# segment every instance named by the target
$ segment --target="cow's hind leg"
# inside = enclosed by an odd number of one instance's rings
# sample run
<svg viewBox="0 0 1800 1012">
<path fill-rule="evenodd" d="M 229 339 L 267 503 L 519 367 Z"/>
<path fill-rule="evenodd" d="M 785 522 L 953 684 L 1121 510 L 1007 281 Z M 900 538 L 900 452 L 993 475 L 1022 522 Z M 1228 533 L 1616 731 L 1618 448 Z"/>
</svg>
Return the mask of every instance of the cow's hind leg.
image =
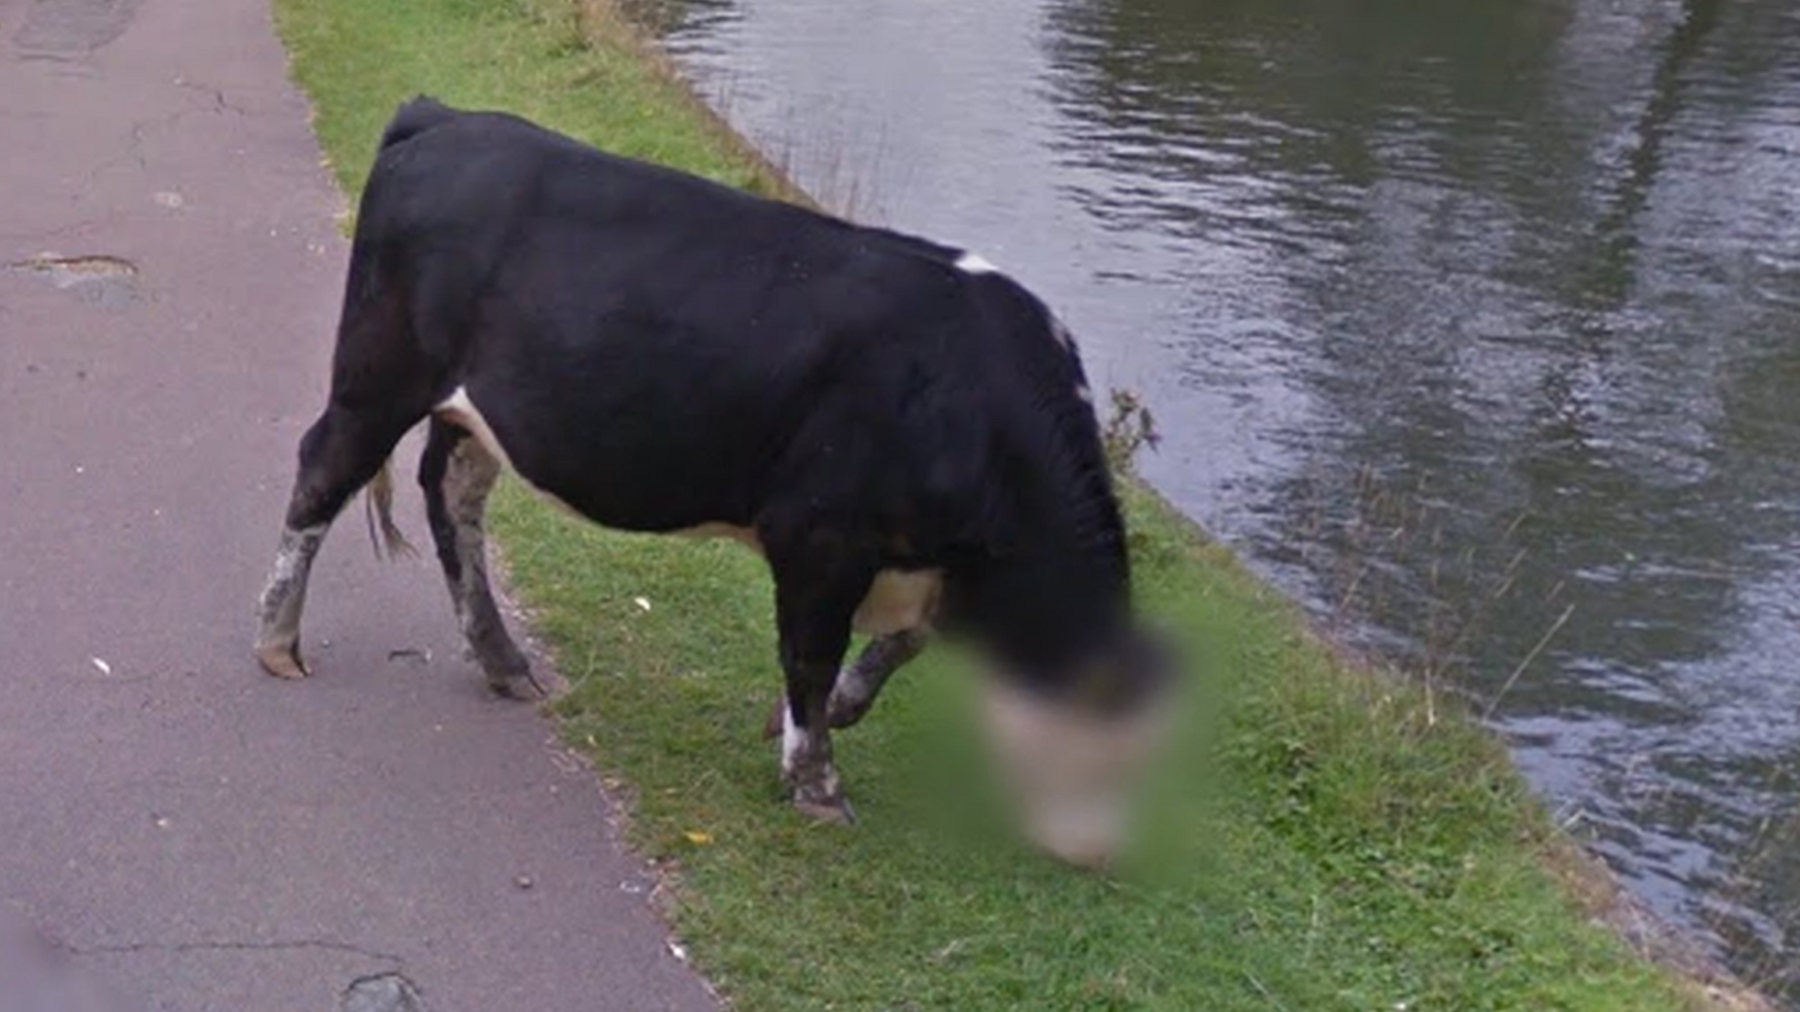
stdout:
<svg viewBox="0 0 1800 1012">
<path fill-rule="evenodd" d="M 508 633 L 494 601 L 488 579 L 483 525 L 486 501 L 500 473 L 501 463 L 464 429 L 434 417 L 419 472 L 433 538 L 464 636 L 492 691 L 513 698 L 545 694 L 531 674 L 529 662 Z"/>
<path fill-rule="evenodd" d="M 300 444 L 298 469 L 272 574 L 259 600 L 255 655 L 265 670 L 280 677 L 299 678 L 309 673 L 299 650 L 300 627 L 311 566 L 330 526 L 350 497 L 381 470 L 398 441 L 417 419 L 392 411 L 350 409 L 334 401 L 306 433 Z"/>
</svg>

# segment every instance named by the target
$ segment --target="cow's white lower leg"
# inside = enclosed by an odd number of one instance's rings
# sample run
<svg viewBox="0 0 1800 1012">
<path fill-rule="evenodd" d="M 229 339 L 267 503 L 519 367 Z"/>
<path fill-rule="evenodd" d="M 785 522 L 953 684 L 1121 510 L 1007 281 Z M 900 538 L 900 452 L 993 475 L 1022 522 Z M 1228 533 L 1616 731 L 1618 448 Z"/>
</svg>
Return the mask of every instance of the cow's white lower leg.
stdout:
<svg viewBox="0 0 1800 1012">
<path fill-rule="evenodd" d="M 261 595 L 258 607 L 259 629 L 255 649 L 257 659 L 270 674 L 285 678 L 300 678 L 308 674 L 298 648 L 299 632 L 311 566 L 329 525 L 320 524 L 309 528 L 284 530 L 269 581 Z"/>
<path fill-rule="evenodd" d="M 782 733 L 782 772 L 784 781 L 789 785 L 795 807 L 809 816 L 826 821 L 848 823 L 855 822 L 854 812 L 844 794 L 832 760 L 829 734 L 820 721 L 810 728 L 801 728 L 794 722 L 791 707 L 784 705 Z"/>
</svg>

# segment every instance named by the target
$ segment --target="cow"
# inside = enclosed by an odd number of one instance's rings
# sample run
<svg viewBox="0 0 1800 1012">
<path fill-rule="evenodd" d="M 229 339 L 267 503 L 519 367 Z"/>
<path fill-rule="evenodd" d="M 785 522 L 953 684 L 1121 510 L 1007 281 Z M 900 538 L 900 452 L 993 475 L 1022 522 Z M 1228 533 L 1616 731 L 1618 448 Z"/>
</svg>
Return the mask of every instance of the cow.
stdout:
<svg viewBox="0 0 1800 1012">
<path fill-rule="evenodd" d="M 422 96 L 402 105 L 386 129 L 359 207 L 324 411 L 304 434 L 273 573 L 259 601 L 255 656 L 273 676 L 308 675 L 298 644 L 309 570 L 329 527 L 349 498 L 366 487 L 372 527 L 402 546 L 391 512 L 390 455 L 420 421 L 429 428 L 418 470 L 431 534 L 470 652 L 496 693 L 530 696 L 531 666 L 502 623 L 484 568 L 483 504 L 503 468 L 579 515 L 611 529 L 734 537 L 763 554 L 772 575 L 784 696 L 780 709 L 781 773 L 796 808 L 822 820 L 854 820 L 832 758 L 830 731 L 857 723 L 891 675 L 938 633 L 975 642 L 989 659 L 1000 754 L 1027 782 L 1044 768 L 1031 754 L 1077 756 L 1076 739 L 1122 743 L 1060 796 L 1040 783 L 1026 813 L 1031 836 L 1057 856 L 1083 865 L 1104 862 L 1113 848 L 1120 774 L 1092 775 L 1125 762 L 1168 682 L 1168 659 L 1132 617 L 1126 531 L 1079 354 L 1067 328 L 1028 290 L 974 254 L 867 226 L 601 151 L 507 113 L 457 110 Z M 843 665 L 854 631 L 872 637 L 854 661 Z"/>
</svg>

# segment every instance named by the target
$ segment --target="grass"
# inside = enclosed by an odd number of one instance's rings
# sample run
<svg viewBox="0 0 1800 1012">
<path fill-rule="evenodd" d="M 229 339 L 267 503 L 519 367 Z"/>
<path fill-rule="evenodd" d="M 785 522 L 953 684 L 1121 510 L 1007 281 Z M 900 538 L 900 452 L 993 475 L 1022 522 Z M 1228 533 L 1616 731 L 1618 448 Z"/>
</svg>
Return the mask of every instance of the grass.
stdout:
<svg viewBox="0 0 1800 1012">
<path fill-rule="evenodd" d="M 690 97 L 667 65 L 638 46 L 629 26 L 606 3 L 563 0 L 428 0 L 400 3 L 277 0 L 276 23 L 293 59 L 295 75 L 315 105 L 315 129 L 346 194 L 360 194 L 380 133 L 399 101 L 421 92 L 454 104 L 501 108 L 544 123 L 569 126 L 623 154 L 680 167 L 713 180 L 767 195 L 796 197 L 783 178 L 759 157 L 741 155 L 733 146 L 729 129 Z"/>
<path fill-rule="evenodd" d="M 760 562 L 736 545 L 618 535 L 577 523 L 507 484 L 495 499 L 492 521 L 520 596 L 574 688 L 557 706 L 566 733 L 633 802 L 632 840 L 671 871 L 669 915 L 701 968 L 742 1010 L 856 1009 L 1285 1010 L 1650 1010 L 1706 1007 L 1700 990 L 1641 960 L 1586 914 L 1561 877 L 1567 851 L 1493 740 L 1464 720 L 1434 716 L 1422 693 L 1400 680 L 1353 666 L 1308 633 L 1299 614 L 1147 491 L 1127 485 L 1140 600 L 1188 643 L 1195 671 L 1183 733 L 1161 766 L 1136 849 L 1115 877 L 1077 874 L 1024 851 L 994 808 L 971 737 L 969 664 L 953 651 L 933 651 L 898 677 L 865 725 L 839 737 L 839 760 L 863 822 L 853 830 L 809 824 L 782 805 L 773 748 L 758 733 L 777 691 L 769 584 Z M 419 91 L 462 105 L 508 108 L 612 149 L 774 194 L 782 183 L 742 150 L 604 5 L 548 0 L 276 0 L 278 23 L 317 112 L 317 130 L 347 193 L 358 193 L 380 128 L 397 102 Z"/>
</svg>

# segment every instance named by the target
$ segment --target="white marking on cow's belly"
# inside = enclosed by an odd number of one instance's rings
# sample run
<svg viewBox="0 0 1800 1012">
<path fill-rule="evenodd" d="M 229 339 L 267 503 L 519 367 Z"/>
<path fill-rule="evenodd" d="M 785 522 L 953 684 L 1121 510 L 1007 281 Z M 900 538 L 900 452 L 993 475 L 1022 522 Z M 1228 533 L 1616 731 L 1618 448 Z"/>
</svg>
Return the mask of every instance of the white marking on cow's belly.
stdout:
<svg viewBox="0 0 1800 1012">
<path fill-rule="evenodd" d="M 759 538 L 753 529 L 720 522 L 710 522 L 693 527 L 680 529 L 670 532 L 675 536 L 706 539 L 721 538 L 737 541 L 762 555 L 762 545 Z"/>
<path fill-rule="evenodd" d="M 853 618 L 853 631 L 869 635 L 888 635 L 914 629 L 929 629 L 941 591 L 942 577 L 938 570 L 881 570 L 876 576 Z M 700 538 L 724 538 L 736 541 L 761 554 L 764 548 L 753 529 L 725 523 L 711 522 L 670 532 L 678 536 Z"/>
<path fill-rule="evenodd" d="M 915 629 L 928 629 L 934 616 L 942 586 L 942 574 L 936 570 L 884 570 L 879 572 L 853 617 L 853 630 L 867 635 L 882 636 Z"/>
<path fill-rule="evenodd" d="M 469 396 L 466 387 L 458 386 L 448 397 L 434 408 L 434 414 L 471 432 L 493 456 L 507 468 L 517 474 L 505 449 L 500 443 L 485 418 Z"/>
<path fill-rule="evenodd" d="M 955 267 L 971 275 L 994 274 L 1001 273 L 997 267 L 978 254 L 964 251 L 955 262 Z"/>
<path fill-rule="evenodd" d="M 468 394 L 466 387 L 459 386 L 432 410 L 435 415 L 470 432 L 492 456 L 496 458 L 504 468 L 517 476 L 536 493 L 577 517 L 582 515 L 561 498 L 534 484 L 514 466 L 510 457 L 481 412 Z"/>
</svg>

